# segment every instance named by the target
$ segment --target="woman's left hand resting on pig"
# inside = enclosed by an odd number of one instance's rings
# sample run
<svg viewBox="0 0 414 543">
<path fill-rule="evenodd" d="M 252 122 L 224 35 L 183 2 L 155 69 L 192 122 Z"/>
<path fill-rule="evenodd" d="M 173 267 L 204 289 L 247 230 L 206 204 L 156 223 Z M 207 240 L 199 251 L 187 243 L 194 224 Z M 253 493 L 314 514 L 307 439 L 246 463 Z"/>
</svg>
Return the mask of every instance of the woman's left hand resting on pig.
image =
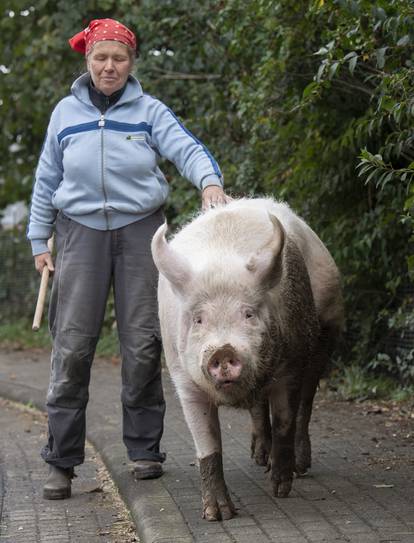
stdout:
<svg viewBox="0 0 414 543">
<path fill-rule="evenodd" d="M 203 211 L 213 208 L 217 206 L 224 205 L 231 201 L 232 199 L 230 196 L 226 195 L 224 191 L 221 187 L 214 185 L 210 185 L 205 188 L 202 192 L 202 207 Z"/>
</svg>

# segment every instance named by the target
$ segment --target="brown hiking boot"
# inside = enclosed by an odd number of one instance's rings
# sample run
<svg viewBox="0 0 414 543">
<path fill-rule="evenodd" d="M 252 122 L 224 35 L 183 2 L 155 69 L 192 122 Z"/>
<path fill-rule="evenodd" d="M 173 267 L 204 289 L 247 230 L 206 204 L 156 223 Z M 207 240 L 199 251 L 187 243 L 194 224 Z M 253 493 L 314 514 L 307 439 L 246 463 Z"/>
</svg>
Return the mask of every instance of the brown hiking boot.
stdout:
<svg viewBox="0 0 414 543">
<path fill-rule="evenodd" d="M 132 471 L 135 479 L 152 479 L 161 477 L 163 474 L 163 469 L 161 463 L 156 461 L 146 460 L 138 460 L 134 462 Z"/>
<path fill-rule="evenodd" d="M 75 476 L 73 467 L 64 469 L 49 464 L 49 474 L 43 489 L 43 499 L 54 500 L 70 498 L 71 494 L 71 480 Z"/>
</svg>

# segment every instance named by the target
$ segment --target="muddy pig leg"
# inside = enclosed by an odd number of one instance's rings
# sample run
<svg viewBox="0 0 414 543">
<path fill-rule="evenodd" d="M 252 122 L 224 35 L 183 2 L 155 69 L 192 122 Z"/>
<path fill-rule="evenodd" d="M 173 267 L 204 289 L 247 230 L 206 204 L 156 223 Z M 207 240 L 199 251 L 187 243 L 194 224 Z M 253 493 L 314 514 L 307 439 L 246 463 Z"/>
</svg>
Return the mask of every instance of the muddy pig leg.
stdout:
<svg viewBox="0 0 414 543">
<path fill-rule="evenodd" d="M 272 418 L 272 440 L 271 463 L 271 476 L 273 487 L 273 494 L 277 497 L 287 497 L 291 489 L 295 463 L 294 446 L 296 418 L 300 399 L 300 394 L 301 380 L 289 377 L 284 377 L 279 379 L 272 389 L 270 397 Z"/>
<path fill-rule="evenodd" d="M 195 445 L 200 468 L 202 503 L 203 510 L 202 517 L 209 521 L 227 520 L 233 517 L 236 513 L 225 483 L 223 470 L 221 436 L 217 407 L 211 403 L 204 393 L 198 389 L 190 392 L 180 393 L 180 397 L 185 418 L 193 437 Z"/>
<path fill-rule="evenodd" d="M 309 424 L 312 411 L 313 401 L 319 380 L 319 375 L 316 375 L 314 368 L 308 368 L 305 372 L 301 393 L 301 400 L 296 423 L 295 446 L 295 471 L 298 476 L 303 476 L 311 466 L 311 443 L 309 433 Z"/>
<path fill-rule="evenodd" d="M 311 466 L 311 442 L 309 432 L 309 425 L 312 413 L 314 397 L 321 377 L 328 366 L 331 355 L 336 341 L 337 331 L 324 326 L 321 330 L 317 348 L 315 353 L 305 370 L 302 384 L 301 395 L 301 399 L 296 423 L 295 450 L 296 461 L 295 470 L 298 476 L 305 475 Z"/>
<path fill-rule="evenodd" d="M 269 456 L 271 449 L 272 440 L 269 405 L 268 397 L 260 401 L 259 401 L 250 409 L 250 413 L 252 422 L 251 449 L 251 456 L 258 465 L 265 466 L 268 464 Z"/>
</svg>

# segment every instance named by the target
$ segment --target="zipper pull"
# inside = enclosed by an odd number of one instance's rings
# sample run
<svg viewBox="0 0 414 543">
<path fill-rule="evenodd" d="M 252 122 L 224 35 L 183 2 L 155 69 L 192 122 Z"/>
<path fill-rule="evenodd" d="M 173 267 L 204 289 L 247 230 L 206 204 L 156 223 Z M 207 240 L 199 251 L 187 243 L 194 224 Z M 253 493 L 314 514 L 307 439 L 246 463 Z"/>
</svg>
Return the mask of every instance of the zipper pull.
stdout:
<svg viewBox="0 0 414 543">
<path fill-rule="evenodd" d="M 99 128 L 100 127 L 104 127 L 105 123 L 104 115 L 102 114 L 98 123 Z"/>
</svg>

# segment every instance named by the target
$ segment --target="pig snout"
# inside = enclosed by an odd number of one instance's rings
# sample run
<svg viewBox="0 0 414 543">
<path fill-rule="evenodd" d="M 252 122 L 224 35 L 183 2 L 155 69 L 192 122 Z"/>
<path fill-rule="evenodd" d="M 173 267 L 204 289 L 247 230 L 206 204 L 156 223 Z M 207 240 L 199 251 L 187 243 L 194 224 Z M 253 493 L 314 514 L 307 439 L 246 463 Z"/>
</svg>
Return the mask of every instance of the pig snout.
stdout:
<svg viewBox="0 0 414 543">
<path fill-rule="evenodd" d="M 231 386 L 239 380 L 242 369 L 242 363 L 233 348 L 223 348 L 222 349 L 216 350 L 209 358 L 207 362 L 207 372 L 210 377 L 217 386 L 226 388 Z"/>
</svg>

